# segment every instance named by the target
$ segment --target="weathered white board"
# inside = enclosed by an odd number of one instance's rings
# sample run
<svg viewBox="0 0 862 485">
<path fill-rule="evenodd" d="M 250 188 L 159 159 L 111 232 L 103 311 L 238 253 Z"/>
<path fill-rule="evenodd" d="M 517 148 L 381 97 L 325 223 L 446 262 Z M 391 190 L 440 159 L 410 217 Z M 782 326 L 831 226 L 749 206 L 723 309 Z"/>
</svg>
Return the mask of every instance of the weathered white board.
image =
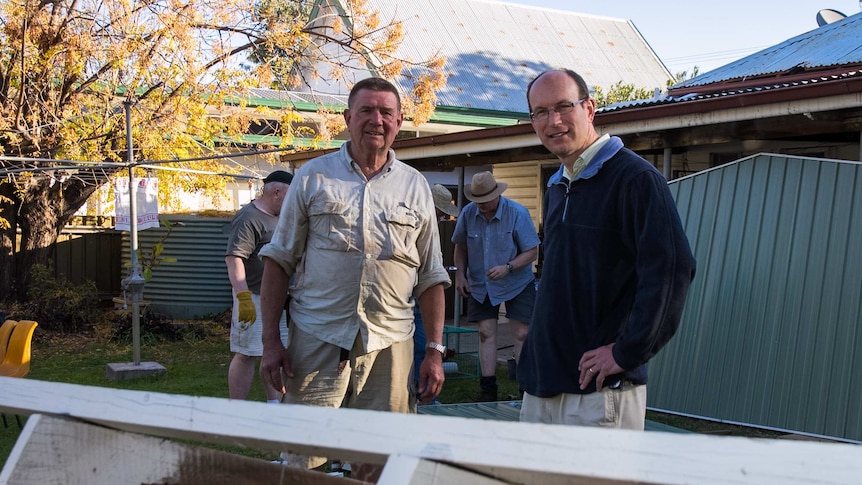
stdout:
<svg viewBox="0 0 862 485">
<path fill-rule="evenodd" d="M 28 421 L 0 476 L 2 485 L 103 485 L 136 484 L 231 485 L 250 483 L 309 485 L 348 485 L 365 483 L 355 480 L 332 477 L 321 473 L 289 467 L 221 451 L 176 443 L 169 440 L 116 430 L 72 420 L 36 414 Z"/>
<path fill-rule="evenodd" d="M 0 411 L 21 414 L 37 413 L 66 416 L 114 429 L 157 436 L 245 446 L 261 450 L 293 452 L 327 456 L 350 462 L 386 463 L 390 456 L 421 458 L 514 483 L 537 484 L 634 483 L 673 484 L 858 484 L 862 473 L 862 447 L 849 444 L 771 440 L 655 432 L 645 432 L 507 422 L 288 405 L 275 406 L 263 403 L 92 387 L 0 377 Z"/>
</svg>

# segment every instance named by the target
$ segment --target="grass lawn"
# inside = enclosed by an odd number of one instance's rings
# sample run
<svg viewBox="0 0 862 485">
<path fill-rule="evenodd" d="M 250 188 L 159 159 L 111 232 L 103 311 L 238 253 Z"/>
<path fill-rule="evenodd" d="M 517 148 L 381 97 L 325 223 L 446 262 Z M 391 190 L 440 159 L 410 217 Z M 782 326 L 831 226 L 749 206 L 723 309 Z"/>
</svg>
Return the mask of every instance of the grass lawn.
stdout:
<svg viewBox="0 0 862 485">
<path fill-rule="evenodd" d="M 227 324 L 215 321 L 199 321 L 184 327 L 173 340 L 161 339 L 145 333 L 142 337 L 141 360 L 158 362 L 167 368 L 166 375 L 123 381 L 107 381 L 106 376 L 106 364 L 133 361 L 131 344 L 112 341 L 97 330 L 94 336 L 49 335 L 37 329 L 33 339 L 31 369 L 27 378 L 48 381 L 124 389 L 228 398 L 227 375 L 230 358 Z M 649 412 L 649 419 L 685 429 L 716 434 L 730 434 L 760 437 L 773 437 L 776 433 Z M 473 401 L 478 392 L 478 379 L 448 379 L 439 400 L 445 404 Z M 0 466 L 4 464 L 20 432 L 13 416 L 7 415 L 8 427 L 0 427 Z M 500 366 L 497 373 L 501 399 L 518 395 L 517 383 L 508 379 L 505 366 Z M 264 401 L 264 394 L 259 379 L 255 380 L 248 399 Z M 251 450 L 227 450 L 247 455 L 271 458 Z"/>
</svg>

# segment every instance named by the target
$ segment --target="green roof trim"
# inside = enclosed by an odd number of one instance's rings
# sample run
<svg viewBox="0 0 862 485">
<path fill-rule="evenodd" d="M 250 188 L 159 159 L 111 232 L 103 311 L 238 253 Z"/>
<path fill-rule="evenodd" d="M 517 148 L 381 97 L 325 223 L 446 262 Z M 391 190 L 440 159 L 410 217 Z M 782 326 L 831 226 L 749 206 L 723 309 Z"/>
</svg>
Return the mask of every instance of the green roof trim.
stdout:
<svg viewBox="0 0 862 485">
<path fill-rule="evenodd" d="M 283 145 L 283 138 L 278 136 L 268 135 L 245 135 L 234 137 L 218 137 L 215 141 L 221 143 L 227 143 L 251 145 L 266 145 L 278 147 Z M 297 138 L 292 139 L 289 145 L 297 147 L 318 149 L 339 148 L 346 140 L 337 140 L 321 141 L 308 138 Z"/>
<path fill-rule="evenodd" d="M 483 127 L 515 125 L 520 122 L 529 120 L 529 115 L 525 113 L 485 110 L 460 107 L 438 106 L 429 121 L 436 123 Z M 336 113 L 344 112 L 346 105 L 321 105 L 309 102 L 287 100 L 256 97 L 246 98 L 249 107 L 257 106 L 275 109 L 292 109 L 302 112 L 316 112 L 321 106 Z"/>
</svg>

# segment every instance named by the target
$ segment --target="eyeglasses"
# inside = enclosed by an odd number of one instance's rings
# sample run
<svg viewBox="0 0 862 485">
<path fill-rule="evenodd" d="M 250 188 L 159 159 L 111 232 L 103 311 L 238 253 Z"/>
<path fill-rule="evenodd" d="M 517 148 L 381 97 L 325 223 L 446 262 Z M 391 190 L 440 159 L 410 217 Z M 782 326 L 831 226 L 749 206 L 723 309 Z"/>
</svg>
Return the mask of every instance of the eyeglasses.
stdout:
<svg viewBox="0 0 862 485">
<path fill-rule="evenodd" d="M 584 98 L 574 102 L 563 102 L 558 104 L 554 107 L 549 109 L 547 108 L 540 108 L 530 113 L 529 115 L 532 121 L 545 121 L 549 118 L 551 111 L 555 112 L 561 116 L 572 112 L 575 107 L 585 102 L 588 98 Z"/>
</svg>

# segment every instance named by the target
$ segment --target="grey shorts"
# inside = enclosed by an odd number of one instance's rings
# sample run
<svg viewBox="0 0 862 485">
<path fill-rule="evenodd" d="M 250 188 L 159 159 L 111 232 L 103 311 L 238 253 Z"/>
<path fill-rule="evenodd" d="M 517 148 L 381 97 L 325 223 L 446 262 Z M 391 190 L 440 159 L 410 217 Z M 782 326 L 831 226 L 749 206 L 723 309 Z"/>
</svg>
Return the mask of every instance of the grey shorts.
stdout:
<svg viewBox="0 0 862 485">
<path fill-rule="evenodd" d="M 513 298 L 505 302 L 506 316 L 509 320 L 519 321 L 529 325 L 531 320 L 536 297 L 535 283 L 532 280 L 520 293 Z M 499 315 L 500 305 L 492 305 L 487 295 L 483 302 L 479 302 L 473 298 L 469 298 L 468 311 L 468 321 L 496 320 Z"/>
<path fill-rule="evenodd" d="M 260 307 L 260 296 L 252 293 L 252 299 L 254 303 L 256 311 L 256 319 L 253 323 L 243 322 L 238 322 L 238 316 L 239 312 L 238 301 L 235 296 L 231 320 L 230 343 L 230 348 L 231 352 L 240 354 L 251 357 L 260 357 L 262 354 L 262 317 Z M 279 323 L 281 335 L 283 345 L 287 345 L 287 325 L 286 312 L 283 312 Z"/>
</svg>

